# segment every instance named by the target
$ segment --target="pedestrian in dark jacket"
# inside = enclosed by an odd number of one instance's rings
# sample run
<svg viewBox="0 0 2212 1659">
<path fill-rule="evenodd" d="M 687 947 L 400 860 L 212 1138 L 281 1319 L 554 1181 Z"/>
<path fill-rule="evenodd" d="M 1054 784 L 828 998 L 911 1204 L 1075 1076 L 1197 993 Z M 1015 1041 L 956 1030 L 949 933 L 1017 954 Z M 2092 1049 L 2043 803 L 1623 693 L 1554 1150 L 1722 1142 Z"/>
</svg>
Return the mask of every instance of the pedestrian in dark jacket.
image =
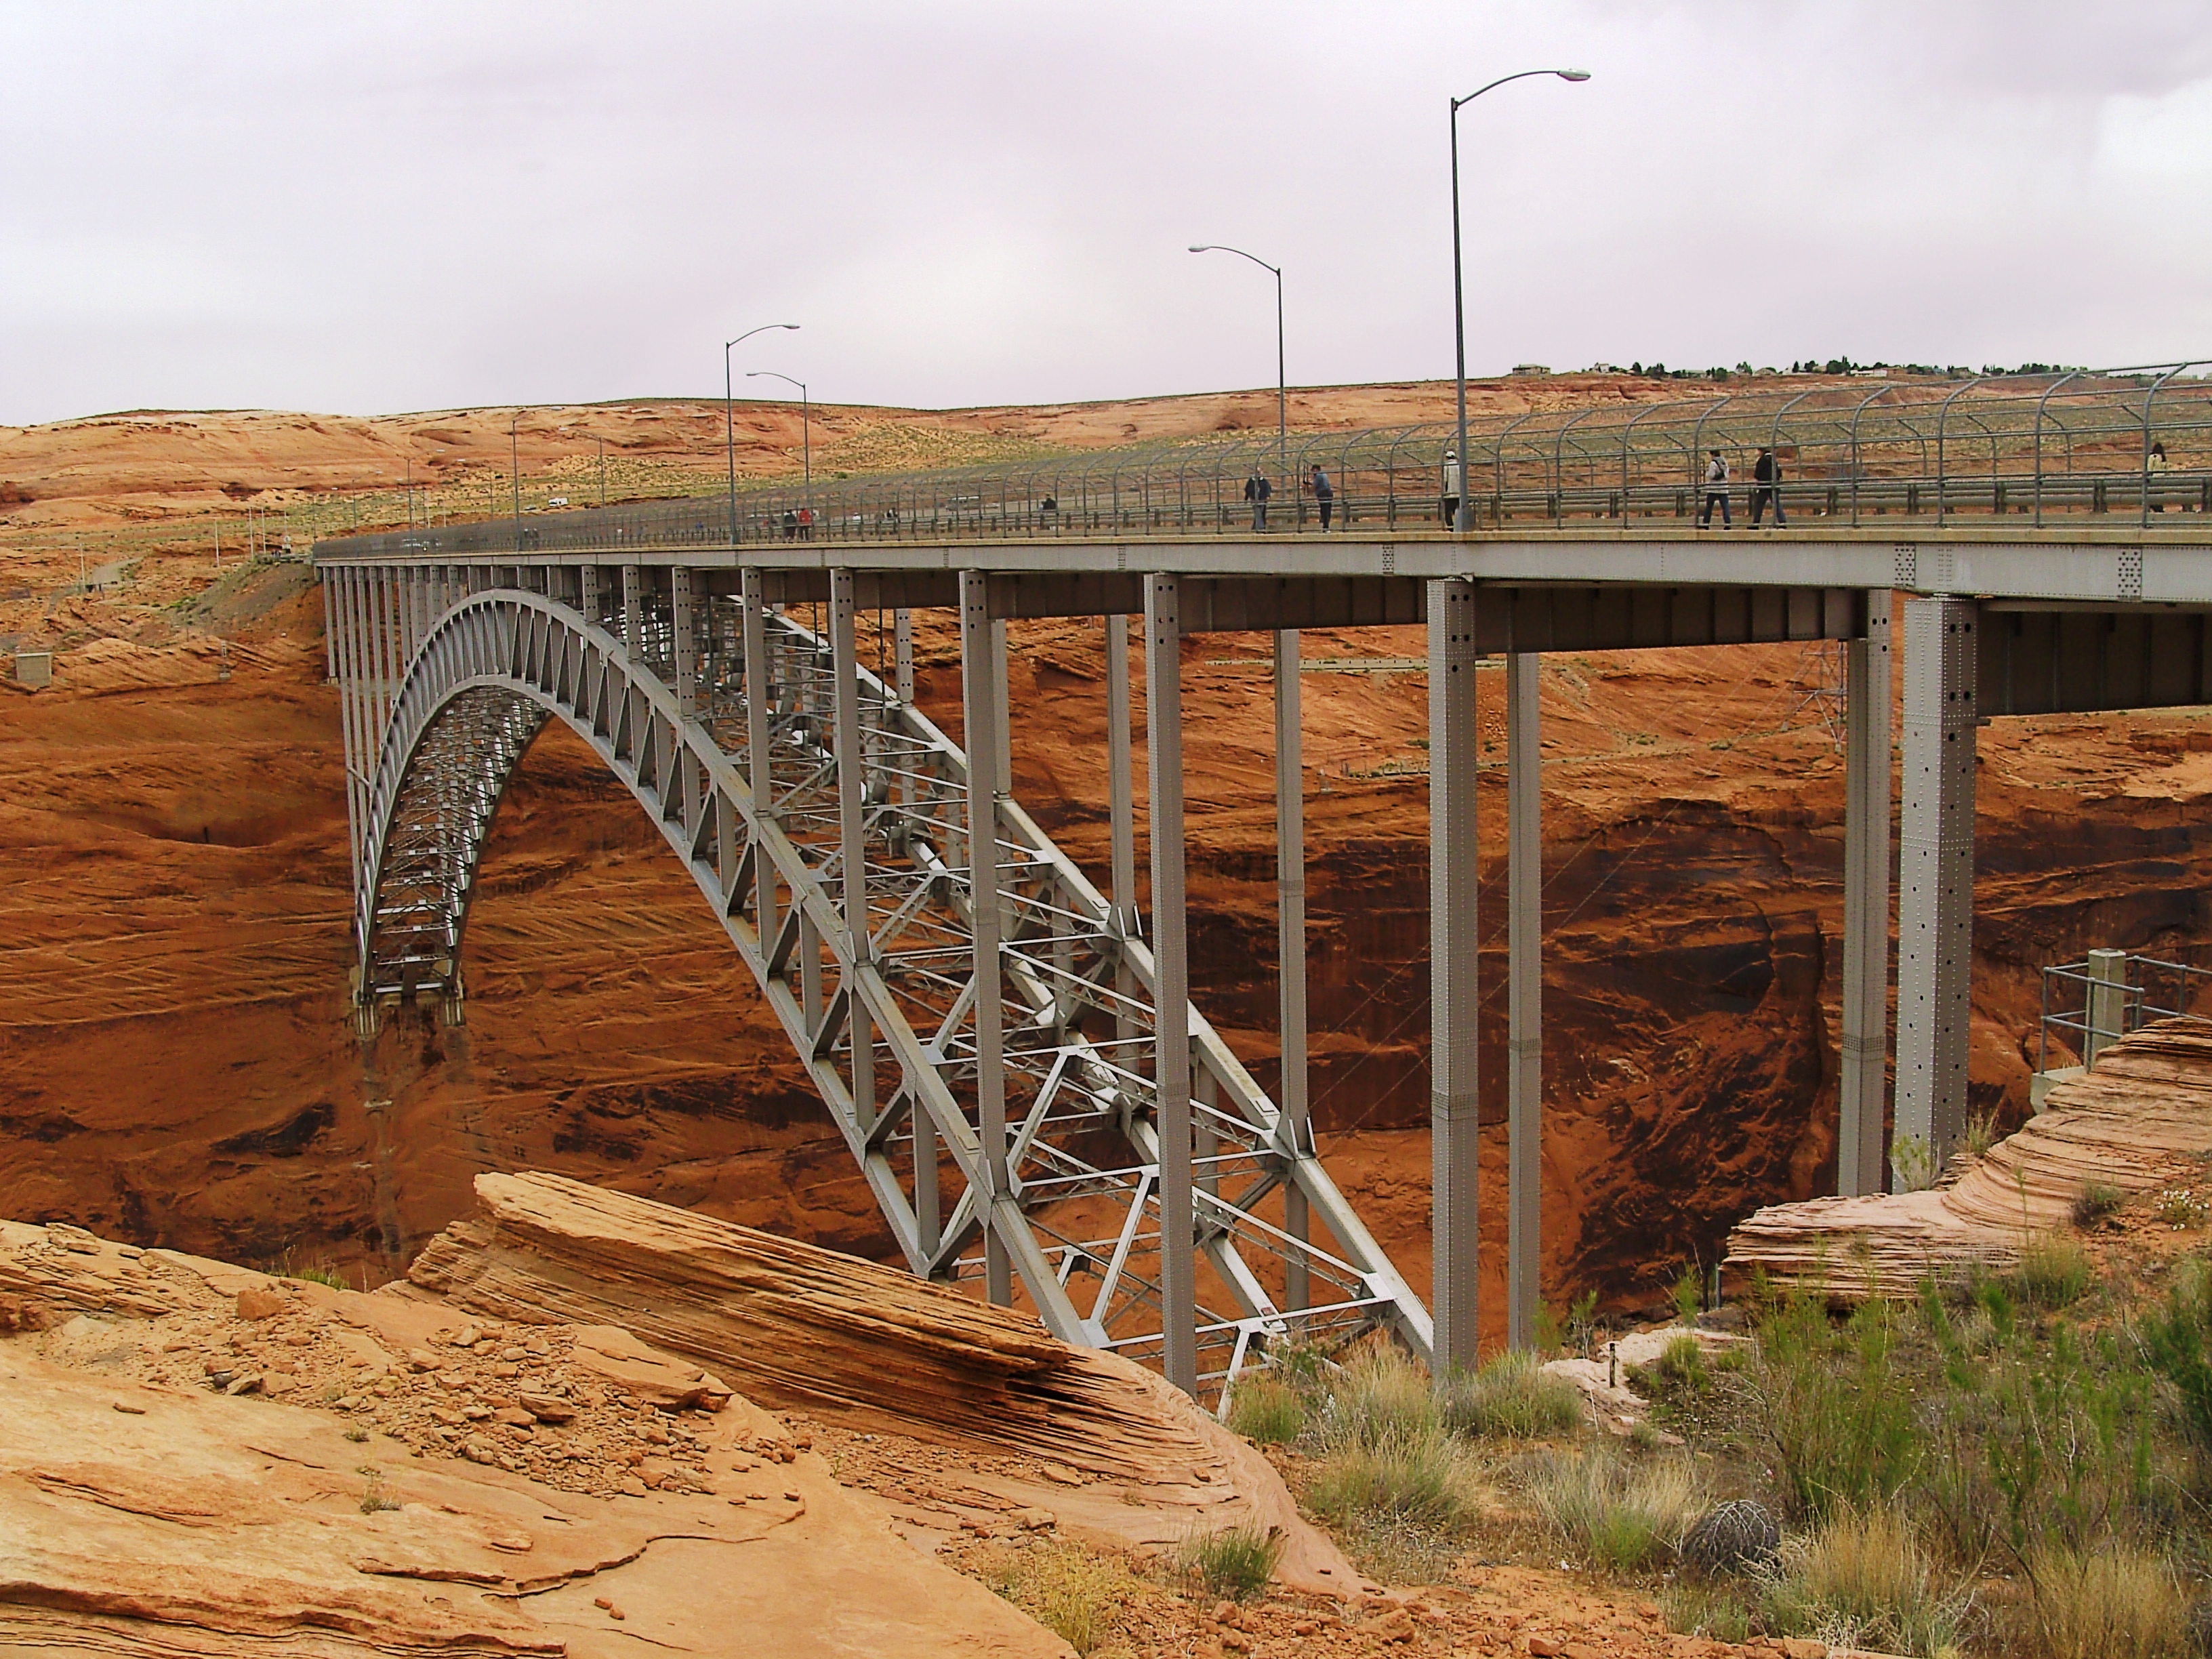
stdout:
<svg viewBox="0 0 2212 1659">
<path fill-rule="evenodd" d="M 1781 478 L 1780 465 L 1771 448 L 1762 447 L 1754 463 L 1751 520 L 1752 527 L 1759 527 L 1764 509 L 1771 503 L 1777 527 L 1786 527 L 1786 519 L 1778 488 Z"/>
<path fill-rule="evenodd" d="M 1267 503 L 1272 495 L 1271 481 L 1263 475 L 1255 473 L 1245 481 L 1244 499 L 1252 505 L 1252 529 L 1256 532 L 1264 532 L 1267 528 Z"/>
<path fill-rule="evenodd" d="M 1311 487 L 1317 503 L 1321 528 L 1325 532 L 1330 528 L 1334 502 L 1334 489 L 1331 482 L 1322 467 L 1317 463 L 1311 469 Z"/>
</svg>

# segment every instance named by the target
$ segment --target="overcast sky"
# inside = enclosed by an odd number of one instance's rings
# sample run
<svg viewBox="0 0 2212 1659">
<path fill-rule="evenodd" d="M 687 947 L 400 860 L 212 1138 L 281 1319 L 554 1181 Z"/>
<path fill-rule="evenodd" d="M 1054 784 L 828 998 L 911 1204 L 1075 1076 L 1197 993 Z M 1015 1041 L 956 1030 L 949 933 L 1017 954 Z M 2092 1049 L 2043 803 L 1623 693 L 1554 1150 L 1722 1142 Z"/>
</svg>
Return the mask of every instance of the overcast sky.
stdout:
<svg viewBox="0 0 2212 1659">
<path fill-rule="evenodd" d="M 465 404 L 720 392 L 722 340 L 763 321 L 804 325 L 746 343 L 740 365 L 805 378 L 821 400 L 934 406 L 1089 399 L 1273 383 L 1273 295 L 1267 272 L 1188 243 L 1232 242 L 1286 267 L 1288 373 L 1294 384 L 1447 376 L 1452 351 L 1447 98 L 1520 68 L 1586 66 L 1590 82 L 1516 82 L 1461 112 L 1472 371 L 1660 359 L 1679 367 L 1845 355 L 1865 361 L 2129 362 L 2212 351 L 2212 0 L 1457 0 L 1456 3 L 1170 0 L 747 3 L 156 3 L 1 0 L 0 421 L 18 423 L 120 408 L 263 406 L 367 413 Z"/>
</svg>

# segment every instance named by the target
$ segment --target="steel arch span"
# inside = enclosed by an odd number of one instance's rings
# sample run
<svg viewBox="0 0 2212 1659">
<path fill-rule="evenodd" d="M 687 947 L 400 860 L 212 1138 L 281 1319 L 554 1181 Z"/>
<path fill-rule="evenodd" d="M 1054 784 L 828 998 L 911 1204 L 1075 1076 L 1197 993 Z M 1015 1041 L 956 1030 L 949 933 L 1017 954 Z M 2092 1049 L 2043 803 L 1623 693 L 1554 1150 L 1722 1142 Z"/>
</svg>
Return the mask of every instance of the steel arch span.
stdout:
<svg viewBox="0 0 2212 1659">
<path fill-rule="evenodd" d="M 483 842 L 515 765 L 549 717 L 582 736 L 658 826 L 752 974 L 845 1139 L 912 1271 L 937 1279 L 983 1278 L 1000 1300 L 1017 1292 L 1060 1338 L 1158 1362 L 1164 1354 L 1163 1230 L 1152 951 L 1080 871 L 1003 792 L 990 791 L 994 859 L 975 860 L 966 754 L 856 657 L 850 596 L 821 633 L 762 603 L 757 578 L 743 597 L 693 598 L 680 580 L 666 610 L 626 605 L 622 637 L 563 598 L 506 586 L 465 592 L 459 578 L 384 586 L 354 571 L 327 594 L 350 750 L 374 764 L 352 772 L 357 1002 L 365 1027 L 403 1000 L 460 1012 L 462 942 Z M 1389 1327 L 1425 1358 L 1430 1316 L 1328 1176 L 1316 1154 L 1194 1009 L 1188 1012 L 1197 1173 L 1188 1219 L 1199 1268 L 1196 1339 L 1206 1375 L 1224 1380 L 1259 1351 L 1366 1324 Z M 974 871 L 998 872 L 979 945 Z"/>
</svg>

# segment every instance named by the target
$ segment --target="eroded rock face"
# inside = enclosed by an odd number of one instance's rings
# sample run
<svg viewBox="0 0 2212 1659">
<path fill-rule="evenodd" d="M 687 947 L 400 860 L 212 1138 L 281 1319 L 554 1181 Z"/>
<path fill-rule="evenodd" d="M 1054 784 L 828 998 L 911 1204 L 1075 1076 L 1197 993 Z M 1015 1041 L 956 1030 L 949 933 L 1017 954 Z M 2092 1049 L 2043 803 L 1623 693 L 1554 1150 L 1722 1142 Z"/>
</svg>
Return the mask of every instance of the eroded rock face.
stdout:
<svg viewBox="0 0 2212 1659">
<path fill-rule="evenodd" d="M 1301 1519 L 1279 1479 L 1258 1455 L 1151 1372 L 1115 1356 L 1069 1346 L 1045 1334 L 1028 1315 L 990 1306 L 902 1272 L 553 1176 L 479 1176 L 477 1214 L 449 1227 L 413 1264 L 409 1284 L 452 1306 L 512 1322 L 615 1324 L 724 1377 L 750 1398 L 779 1410 L 803 1410 L 851 1436 L 878 1430 L 952 1452 L 967 1481 L 979 1480 L 1016 1509 L 1034 1509 L 1119 1544 L 1161 1544 L 1246 1523 L 1278 1528 L 1286 1540 L 1281 1571 L 1291 1580 L 1334 1592 L 1352 1573 L 1333 1545 Z"/>
<path fill-rule="evenodd" d="M 83 1235 L 0 1223 L 0 1273 L 52 1310 L 82 1309 L 48 1330 L 0 1340 L 0 1649 L 147 1656 L 606 1655 L 636 1653 L 641 1644 L 696 1652 L 1048 1657 L 1066 1647 L 995 1596 L 892 1534 L 881 1499 L 843 1486 L 806 1433 L 756 1407 L 691 1364 L 616 1328 L 511 1323 L 467 1315 L 417 1294 L 362 1295 L 168 1255 L 143 1257 Z"/>
</svg>

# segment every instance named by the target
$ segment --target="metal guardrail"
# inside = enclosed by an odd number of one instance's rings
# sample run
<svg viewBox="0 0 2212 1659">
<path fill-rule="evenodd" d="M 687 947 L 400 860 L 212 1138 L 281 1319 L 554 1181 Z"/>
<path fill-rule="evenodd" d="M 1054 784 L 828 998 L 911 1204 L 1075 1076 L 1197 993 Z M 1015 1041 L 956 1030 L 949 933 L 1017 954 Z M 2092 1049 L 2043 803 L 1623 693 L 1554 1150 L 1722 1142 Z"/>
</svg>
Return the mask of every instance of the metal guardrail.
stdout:
<svg viewBox="0 0 2212 1659">
<path fill-rule="evenodd" d="M 1745 392 L 1489 417 L 1470 425 L 1467 465 L 1456 464 L 1449 422 L 1277 436 L 1255 433 L 1017 462 L 763 488 L 663 501 L 349 537 L 319 544 L 348 556 L 404 556 L 793 542 L 1205 533 L 1441 529 L 1462 482 L 1481 528 L 1565 528 L 1656 520 L 1694 523 L 1714 492 L 1734 511 L 1861 525 L 1894 515 L 1942 525 L 2094 514 L 2148 526 L 2163 514 L 2212 511 L 2212 359 L 2106 370 Z M 1705 481 L 1715 450 L 1729 465 L 1725 487 Z M 1245 491 L 1263 478 L 1273 497 L 1261 515 Z M 1770 483 L 1757 477 L 1761 453 L 1772 457 L 1779 476 Z M 1313 487 L 1317 466 L 1331 486 L 1325 501 Z"/>
<path fill-rule="evenodd" d="M 2212 969 L 2115 950 L 2092 951 L 2086 960 L 2043 968 L 2037 1073 L 2050 1073 L 2054 1033 L 2062 1049 L 2061 1064 L 2093 1067 L 2103 1048 L 2157 1020 L 2192 1015 L 2212 983 Z"/>
</svg>

